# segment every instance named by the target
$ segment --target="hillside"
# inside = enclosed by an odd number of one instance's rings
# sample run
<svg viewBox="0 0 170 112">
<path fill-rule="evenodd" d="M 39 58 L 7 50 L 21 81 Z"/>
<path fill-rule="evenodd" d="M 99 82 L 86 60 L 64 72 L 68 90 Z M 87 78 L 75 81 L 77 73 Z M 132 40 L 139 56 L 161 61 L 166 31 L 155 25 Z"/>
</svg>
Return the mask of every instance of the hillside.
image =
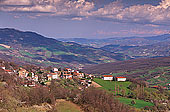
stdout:
<svg viewBox="0 0 170 112">
<path fill-rule="evenodd" d="M 61 69 L 57 72 L 55 67 L 48 68 L 50 67 L 45 68 L 41 66 L 25 65 L 24 66 L 16 64 L 15 63 L 2 60 L 0 60 L 0 111 L 5 112 L 14 112 L 12 111 L 21 112 L 82 112 L 99 112 L 144 112 L 148 110 L 152 110 L 154 112 L 166 111 L 169 110 L 169 98 L 170 92 L 166 89 L 162 89 L 162 85 L 158 88 L 149 88 L 143 81 L 139 81 L 135 80 L 123 82 L 113 81 L 106 81 L 98 78 L 94 78 L 88 74 L 80 75 L 74 74 L 76 70 L 72 72 L 68 69 Z M 88 85 L 90 76 L 93 84 L 94 81 L 97 85 L 101 85 L 96 88 L 92 84 Z M 62 77 L 64 73 L 71 74 L 73 73 L 72 78 Z M 53 74 L 58 75 L 58 78 L 54 77 L 50 78 Z M 163 105 L 166 103 L 168 105 Z"/>
<path fill-rule="evenodd" d="M 128 55 L 128 56 L 136 58 L 134 57 L 157 57 L 166 56 L 170 56 L 170 42 L 168 41 L 166 42 L 160 42 L 155 44 L 142 46 L 138 47 L 129 48 L 129 49 L 123 51 L 123 53 Z"/>
<path fill-rule="evenodd" d="M 83 69 L 83 71 L 88 72 L 86 73 L 97 74 L 111 74 L 115 76 L 124 76 L 130 78 L 146 81 L 151 85 L 160 85 L 164 86 L 169 87 L 168 85 L 170 82 L 170 75 L 169 77 L 170 71 L 170 57 L 158 57 L 160 58 L 140 59 L 136 59 L 125 61 L 116 62 L 114 63 L 100 64 L 96 66 L 91 66 Z"/>
<path fill-rule="evenodd" d="M 58 39 L 60 40 L 68 42 L 75 42 L 83 45 L 87 45 L 100 48 L 102 50 L 116 54 L 119 54 L 125 57 L 121 57 L 122 60 L 132 59 L 146 57 L 161 57 L 170 56 L 170 49 L 169 51 L 170 45 L 170 34 L 165 34 L 163 35 L 154 36 L 148 37 L 122 37 L 116 38 L 98 39 L 88 39 L 80 38 L 62 39 Z"/>
<path fill-rule="evenodd" d="M 28 63 L 40 65 L 51 66 L 57 65 L 60 66 L 64 66 L 79 67 L 83 65 L 92 64 L 96 64 L 103 63 L 112 62 L 116 61 L 116 58 L 121 56 L 118 54 L 116 54 L 105 51 L 95 48 L 81 45 L 71 42 L 64 42 L 58 41 L 54 39 L 45 37 L 39 34 L 32 32 L 23 32 L 18 30 L 5 28 L 7 29 L 0 29 L 0 57 L 3 58 L 14 61 L 20 63 Z"/>
<path fill-rule="evenodd" d="M 123 104 L 116 100 L 114 95 L 107 92 L 103 90 L 97 89 L 80 83 L 81 77 L 76 77 L 80 75 L 73 76 L 70 78 L 63 77 L 59 72 L 65 73 L 66 71 L 63 70 L 53 72 L 54 68 L 49 69 L 49 67 L 45 68 L 40 66 L 24 65 L 25 66 L 19 65 L 14 64 L 16 63 L 0 60 L 0 111 L 3 112 L 94 112 L 96 109 L 96 112 L 105 112 L 103 111 L 111 112 L 115 111 L 120 112 L 128 112 L 135 111 L 135 109 Z M 57 79 L 53 77 L 51 80 L 49 76 L 52 73 L 58 75 Z M 72 74 L 72 72 L 67 71 L 67 73 Z M 106 108 L 110 106 L 112 108 Z M 84 80 L 86 78 L 83 76 Z"/>
<path fill-rule="evenodd" d="M 94 39 L 78 38 L 68 38 L 70 39 L 60 38 L 56 40 L 58 40 L 66 42 L 72 42 L 79 43 L 79 44 L 91 46 L 96 47 L 98 48 L 103 47 L 107 45 L 112 45 L 129 46 L 139 46 L 150 45 L 161 42 L 168 41 L 170 40 L 170 34 L 165 34 L 163 35 L 154 36 L 146 37 L 115 37 L 103 39 Z"/>
</svg>

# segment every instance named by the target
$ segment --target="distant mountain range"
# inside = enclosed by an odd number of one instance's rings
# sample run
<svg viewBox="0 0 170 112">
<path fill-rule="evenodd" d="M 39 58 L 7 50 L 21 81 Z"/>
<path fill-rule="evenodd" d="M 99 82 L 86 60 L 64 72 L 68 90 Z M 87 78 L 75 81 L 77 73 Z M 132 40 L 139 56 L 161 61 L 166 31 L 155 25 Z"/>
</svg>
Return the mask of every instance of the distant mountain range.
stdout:
<svg viewBox="0 0 170 112">
<path fill-rule="evenodd" d="M 84 45 L 96 47 L 98 48 L 103 47 L 107 45 L 112 45 L 129 46 L 140 46 L 149 45 L 161 42 L 168 41 L 170 40 L 170 34 L 165 34 L 163 35 L 154 36 L 148 37 L 116 37 L 112 38 L 100 39 L 94 39 L 78 38 L 60 38 L 56 40 L 58 40 L 66 42 L 73 42 L 78 43 Z"/>
<path fill-rule="evenodd" d="M 170 34 L 161 35 L 157 36 L 149 37 L 129 37 L 119 38 L 97 39 L 85 39 L 81 38 L 65 39 L 61 39 L 57 40 L 53 38 L 48 38 L 34 32 L 25 32 L 14 29 L 4 28 L 6 29 L 0 29 L 0 58 L 11 60 L 15 62 L 22 63 L 27 63 L 46 66 L 77 67 L 81 67 L 89 65 L 97 64 L 106 63 L 125 60 L 137 58 L 159 57 L 170 56 Z"/>
<path fill-rule="evenodd" d="M 170 56 L 170 34 L 165 34 L 163 35 L 147 37 L 127 37 L 117 38 L 99 39 L 88 39 L 80 38 L 64 39 L 60 39 L 58 40 L 70 42 L 75 42 L 83 45 L 87 45 L 99 48 L 100 49 L 109 52 L 121 54 L 124 56 L 124 60 L 128 59 L 141 58 L 146 57 L 144 58 L 151 57 L 159 57 Z"/>
<path fill-rule="evenodd" d="M 63 66 L 80 67 L 84 65 L 93 64 L 112 62 L 116 61 L 119 57 L 119 60 L 122 56 L 119 54 L 112 53 L 104 50 L 88 46 L 81 45 L 73 42 L 63 42 L 56 40 L 52 38 L 48 38 L 36 33 L 32 32 L 24 32 L 14 29 L 4 28 L 6 29 L 0 29 L 0 57 L 5 59 L 12 60 L 15 62 L 22 63 L 28 63 L 41 65 L 50 66 Z"/>
</svg>

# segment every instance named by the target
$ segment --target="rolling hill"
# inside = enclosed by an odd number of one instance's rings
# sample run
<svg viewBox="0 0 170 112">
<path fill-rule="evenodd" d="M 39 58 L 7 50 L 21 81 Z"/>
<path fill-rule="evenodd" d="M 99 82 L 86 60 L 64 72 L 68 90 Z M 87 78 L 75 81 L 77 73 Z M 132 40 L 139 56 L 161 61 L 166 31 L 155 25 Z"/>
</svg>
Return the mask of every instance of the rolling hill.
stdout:
<svg viewBox="0 0 170 112">
<path fill-rule="evenodd" d="M 96 47 L 98 48 L 103 47 L 108 45 L 112 45 L 129 46 L 139 46 L 150 45 L 161 42 L 169 41 L 170 39 L 170 34 L 166 34 L 162 35 L 155 36 L 145 37 L 116 37 L 101 39 L 94 39 L 78 38 L 60 38 L 56 40 L 58 40 L 66 42 L 74 42 L 82 45 L 86 45 Z"/>
<path fill-rule="evenodd" d="M 170 34 L 166 34 L 162 35 L 147 37 L 118 37 L 103 39 L 91 39 L 77 38 L 65 39 L 58 39 L 60 40 L 70 42 L 75 42 L 83 45 L 87 45 L 100 48 L 100 49 L 105 51 L 123 55 L 125 57 L 121 58 L 125 60 L 130 59 L 141 58 L 146 57 L 144 58 L 157 57 L 161 57 L 170 56 L 170 49 L 169 51 L 170 45 Z"/>
<path fill-rule="evenodd" d="M 58 41 L 52 38 L 48 38 L 34 32 L 25 32 L 14 29 L 4 28 L 6 29 L 0 29 L 0 57 L 3 58 L 14 61 L 14 62 L 25 63 L 37 64 L 39 65 L 52 66 L 56 65 L 61 66 L 65 66 L 78 67 L 89 64 L 96 64 L 103 63 L 112 62 L 116 61 L 116 57 L 121 57 L 119 56 L 121 55 L 112 53 L 99 49 L 87 46 L 80 45 L 76 43 L 70 42 L 64 42 Z"/>
<path fill-rule="evenodd" d="M 94 66 L 90 66 L 83 69 L 84 72 L 91 74 L 99 75 L 106 74 L 111 74 L 114 76 L 123 76 L 134 79 L 141 80 L 148 82 L 148 84 L 153 85 L 160 85 L 169 87 L 168 85 L 170 82 L 170 57 L 160 57 L 158 58 L 153 58 L 143 59 L 145 58 L 136 59 L 125 61 L 114 62 L 114 63 L 101 64 Z"/>
<path fill-rule="evenodd" d="M 170 41 L 165 41 L 167 42 L 161 42 L 150 45 L 141 46 L 137 47 L 133 47 L 123 51 L 123 53 L 128 55 L 128 56 L 136 58 L 137 57 L 161 57 L 170 56 Z"/>
</svg>

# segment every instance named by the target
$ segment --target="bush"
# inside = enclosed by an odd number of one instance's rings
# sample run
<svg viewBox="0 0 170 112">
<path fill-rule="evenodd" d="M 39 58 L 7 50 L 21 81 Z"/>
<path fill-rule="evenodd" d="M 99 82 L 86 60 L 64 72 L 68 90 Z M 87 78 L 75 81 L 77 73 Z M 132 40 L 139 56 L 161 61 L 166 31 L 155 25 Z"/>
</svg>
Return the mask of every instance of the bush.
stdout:
<svg viewBox="0 0 170 112">
<path fill-rule="evenodd" d="M 137 104 L 136 103 L 135 100 L 132 100 L 131 103 L 133 105 Z"/>
<path fill-rule="evenodd" d="M 131 107 L 126 106 L 121 103 L 119 103 L 119 101 L 115 99 L 114 100 L 114 95 L 112 94 L 110 94 L 103 90 L 101 90 L 94 88 L 89 88 L 84 91 L 83 91 L 79 97 L 79 99 L 77 103 L 81 105 L 83 106 L 81 107 L 83 107 L 85 111 L 91 112 L 95 111 L 100 112 L 132 112 L 133 110 L 129 108 Z"/>
</svg>

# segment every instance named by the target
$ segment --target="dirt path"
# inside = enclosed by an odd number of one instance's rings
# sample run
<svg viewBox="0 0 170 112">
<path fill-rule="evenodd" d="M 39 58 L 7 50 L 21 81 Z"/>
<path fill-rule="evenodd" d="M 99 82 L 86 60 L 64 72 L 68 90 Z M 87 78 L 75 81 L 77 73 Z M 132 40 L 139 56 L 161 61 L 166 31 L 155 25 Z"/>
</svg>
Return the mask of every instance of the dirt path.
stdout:
<svg viewBox="0 0 170 112">
<path fill-rule="evenodd" d="M 92 82 L 92 86 L 97 88 L 102 87 L 102 86 L 97 83 L 93 81 Z"/>
</svg>

